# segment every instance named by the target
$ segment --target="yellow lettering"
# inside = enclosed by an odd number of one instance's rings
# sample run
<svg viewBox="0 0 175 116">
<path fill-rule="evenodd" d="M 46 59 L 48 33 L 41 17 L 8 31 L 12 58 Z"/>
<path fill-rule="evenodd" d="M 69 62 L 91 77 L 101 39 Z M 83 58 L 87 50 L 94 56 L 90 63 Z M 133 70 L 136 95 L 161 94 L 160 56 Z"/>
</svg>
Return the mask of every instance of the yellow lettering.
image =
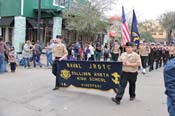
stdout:
<svg viewBox="0 0 175 116">
<path fill-rule="evenodd" d="M 109 77 L 109 74 L 107 73 L 94 73 L 94 77 Z"/>
<path fill-rule="evenodd" d="M 106 68 L 105 64 L 102 65 L 103 69 L 107 69 Z"/>
<path fill-rule="evenodd" d="M 82 68 L 80 64 L 74 64 L 66 63 L 67 67 L 70 68 L 80 68 L 81 69 Z"/>
<path fill-rule="evenodd" d="M 96 69 L 97 68 L 95 63 L 94 65 L 93 63 L 93 68 Z"/>
<path fill-rule="evenodd" d="M 90 63 L 89 69 L 92 69 L 92 65 Z"/>
<path fill-rule="evenodd" d="M 97 89 L 101 88 L 101 85 L 93 84 L 81 84 L 82 87 L 93 88 L 97 88 Z"/>
<path fill-rule="evenodd" d="M 110 70 L 111 70 L 111 65 L 107 65 L 107 69 Z"/>
<path fill-rule="evenodd" d="M 97 64 L 90 64 L 89 69 L 93 69 L 104 70 L 111 70 L 111 65 L 99 64 L 95 65 Z"/>
<path fill-rule="evenodd" d="M 67 67 L 70 67 L 69 63 L 66 63 Z"/>
<path fill-rule="evenodd" d="M 84 77 L 77 77 L 77 80 L 80 81 L 86 81 L 86 78 Z"/>
<path fill-rule="evenodd" d="M 89 71 L 87 76 L 91 76 L 91 73 Z"/>
<path fill-rule="evenodd" d="M 91 77 L 90 76 L 89 80 L 95 82 L 99 82 L 106 83 L 106 80 L 103 78 Z"/>
<path fill-rule="evenodd" d="M 97 66 L 100 71 L 102 68 L 100 64 L 97 65 Z"/>
</svg>

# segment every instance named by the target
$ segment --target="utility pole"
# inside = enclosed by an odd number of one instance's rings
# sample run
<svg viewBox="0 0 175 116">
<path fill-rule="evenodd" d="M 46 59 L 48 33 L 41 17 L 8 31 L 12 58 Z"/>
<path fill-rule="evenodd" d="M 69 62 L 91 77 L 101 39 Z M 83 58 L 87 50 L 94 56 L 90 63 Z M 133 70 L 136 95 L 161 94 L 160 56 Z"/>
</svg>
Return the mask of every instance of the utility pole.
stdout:
<svg viewBox="0 0 175 116">
<path fill-rule="evenodd" d="M 37 40 L 40 40 L 40 26 L 41 12 L 41 0 L 38 0 L 38 15 L 37 28 Z"/>
</svg>

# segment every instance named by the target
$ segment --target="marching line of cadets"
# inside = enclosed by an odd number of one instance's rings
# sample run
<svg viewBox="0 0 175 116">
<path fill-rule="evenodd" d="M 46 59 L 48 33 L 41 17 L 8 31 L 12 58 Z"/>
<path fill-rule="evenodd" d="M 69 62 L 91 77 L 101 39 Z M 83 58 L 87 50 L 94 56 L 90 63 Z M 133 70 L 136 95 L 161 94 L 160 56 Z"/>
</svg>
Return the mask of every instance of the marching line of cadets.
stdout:
<svg viewBox="0 0 175 116">
<path fill-rule="evenodd" d="M 76 43 L 69 46 L 68 49 L 68 59 L 70 60 L 74 60 L 99 61 L 118 61 L 118 57 L 123 53 L 125 48 L 119 45 L 120 44 L 116 41 L 112 44 L 105 44 L 103 48 L 99 42 L 98 41 L 95 45 L 91 43 L 85 45 L 84 49 L 83 50 L 81 46 L 78 41 Z M 135 52 L 139 54 L 141 58 L 142 64 L 140 68 L 142 69 L 142 73 L 145 74 L 146 72 L 146 68 L 147 68 L 149 72 L 150 72 L 163 66 L 167 63 L 167 61 L 175 57 L 175 46 L 173 45 L 166 45 L 159 43 L 148 43 L 144 42 L 137 46 L 138 45 L 133 46 Z"/>
<path fill-rule="evenodd" d="M 162 60 L 165 66 L 167 60 L 173 58 L 174 56 L 174 51 L 175 51 L 173 46 L 168 47 L 159 45 L 158 44 L 154 45 L 153 44 L 149 45 L 147 44 L 141 43 L 139 47 L 137 46 L 132 42 L 127 42 L 126 45 L 123 51 L 123 48 L 119 45 L 117 41 L 116 41 L 112 44 L 107 44 L 102 48 L 101 44 L 97 42 L 96 45 L 93 45 L 92 42 L 89 44 L 88 43 L 84 49 L 83 50 L 79 42 L 77 42 L 74 44 L 69 45 L 68 50 L 69 51 L 65 50 L 65 46 L 61 44 L 62 37 L 58 37 L 57 40 L 58 43 L 53 47 L 53 54 L 52 52 L 53 59 L 60 61 L 67 57 L 69 61 L 70 60 L 82 60 L 91 61 L 89 60 L 96 61 L 101 61 L 102 57 L 104 61 L 114 61 L 118 61 L 122 62 L 123 65 L 122 70 L 119 87 L 113 90 L 116 92 L 116 96 L 112 98 L 112 101 L 119 105 L 121 101 L 125 91 L 128 82 L 129 84 L 129 91 L 130 101 L 131 101 L 135 100 L 136 96 L 135 89 L 136 91 L 136 84 L 138 73 L 138 69 L 140 65 L 145 75 L 146 71 L 146 67 L 149 66 L 149 71 L 152 71 L 154 68 L 154 61 L 156 64 L 156 69 L 162 66 Z M 56 77 L 55 85 L 55 89 L 54 87 L 53 90 L 57 90 L 60 86 L 59 79 Z M 57 65 L 54 65 L 57 63 L 53 63 L 52 69 L 52 73 L 56 76 L 56 75 Z"/>
</svg>

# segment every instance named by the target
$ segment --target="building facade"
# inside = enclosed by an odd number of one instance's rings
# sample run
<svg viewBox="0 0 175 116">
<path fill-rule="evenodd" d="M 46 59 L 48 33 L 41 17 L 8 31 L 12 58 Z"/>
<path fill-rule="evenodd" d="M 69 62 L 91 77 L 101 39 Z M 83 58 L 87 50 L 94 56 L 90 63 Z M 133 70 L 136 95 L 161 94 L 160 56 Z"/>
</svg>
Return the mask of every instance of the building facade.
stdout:
<svg viewBox="0 0 175 116">
<path fill-rule="evenodd" d="M 41 26 L 40 30 L 41 34 L 40 33 L 40 38 L 37 38 L 37 28 L 38 4 L 38 0 L 0 0 L 0 15 L 1 19 L 0 20 L 1 35 L 7 43 L 7 41 L 13 42 L 12 43 L 12 44 L 15 48 L 16 52 L 20 52 L 22 51 L 22 47 L 26 40 L 30 40 L 34 42 L 34 41 L 39 40 L 43 42 L 49 41 L 50 38 L 55 38 L 56 35 L 61 35 L 62 25 L 62 14 L 63 10 L 70 7 L 72 0 L 41 0 L 41 15 L 40 26 Z"/>
<path fill-rule="evenodd" d="M 141 33 L 143 31 L 147 31 L 151 32 L 152 36 L 156 42 L 162 42 L 166 41 L 167 35 L 166 31 L 162 26 L 159 21 L 160 20 L 147 20 L 149 21 L 142 22 L 142 28 L 140 28 Z"/>
</svg>

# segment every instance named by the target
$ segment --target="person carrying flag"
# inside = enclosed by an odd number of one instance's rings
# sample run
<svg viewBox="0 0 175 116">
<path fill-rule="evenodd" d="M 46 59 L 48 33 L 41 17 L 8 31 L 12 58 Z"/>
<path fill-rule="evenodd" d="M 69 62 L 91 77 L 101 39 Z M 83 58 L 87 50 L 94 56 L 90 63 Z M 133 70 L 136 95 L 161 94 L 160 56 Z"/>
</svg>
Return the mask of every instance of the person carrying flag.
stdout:
<svg viewBox="0 0 175 116">
<path fill-rule="evenodd" d="M 119 89 L 115 98 L 111 98 L 113 99 L 111 100 L 117 104 L 120 104 L 120 102 L 124 94 L 124 92 L 128 82 L 129 82 L 129 91 L 130 99 L 131 101 L 135 99 L 136 96 L 135 91 L 136 87 L 136 83 L 138 72 L 138 68 L 141 64 L 141 59 L 139 55 L 135 52 L 133 50 L 134 43 L 132 42 L 127 42 L 125 47 L 126 51 L 127 52 L 122 53 L 118 60 L 118 61 L 123 63 L 122 73 L 121 76 L 120 81 L 120 85 Z"/>
</svg>

